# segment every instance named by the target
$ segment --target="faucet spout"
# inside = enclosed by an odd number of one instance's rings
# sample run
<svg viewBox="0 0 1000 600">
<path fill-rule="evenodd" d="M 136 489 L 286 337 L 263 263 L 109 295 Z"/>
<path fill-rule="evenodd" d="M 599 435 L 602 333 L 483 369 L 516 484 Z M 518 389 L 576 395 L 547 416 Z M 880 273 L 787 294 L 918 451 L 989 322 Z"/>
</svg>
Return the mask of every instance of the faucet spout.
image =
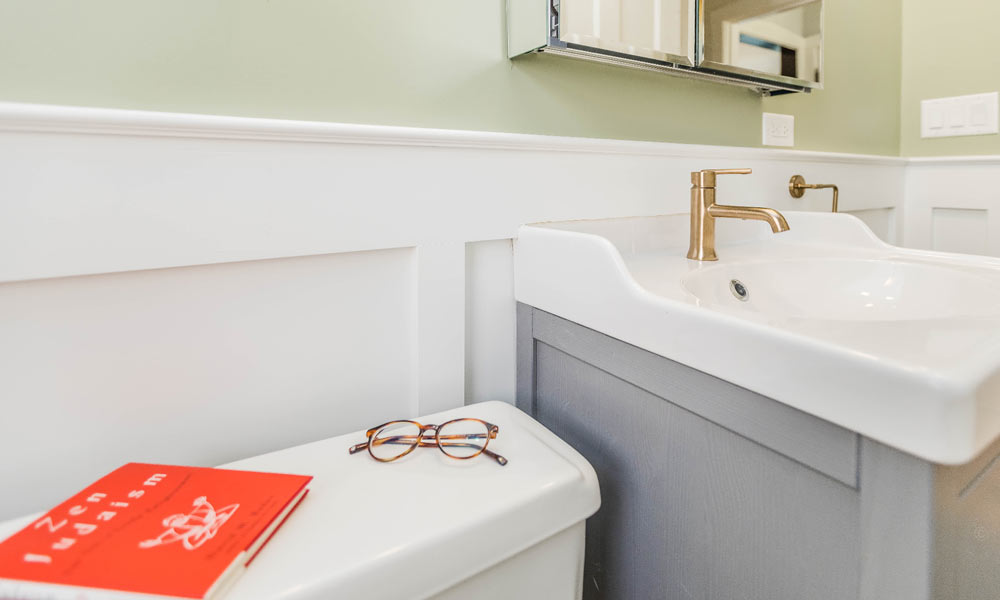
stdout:
<svg viewBox="0 0 1000 600">
<path fill-rule="evenodd" d="M 755 207 L 735 206 L 712 204 L 706 208 L 710 216 L 714 218 L 735 218 L 764 221 L 769 224 L 773 233 L 778 233 L 790 230 L 789 229 L 788 223 L 781 213 L 774 209 L 763 207 Z"/>
</svg>

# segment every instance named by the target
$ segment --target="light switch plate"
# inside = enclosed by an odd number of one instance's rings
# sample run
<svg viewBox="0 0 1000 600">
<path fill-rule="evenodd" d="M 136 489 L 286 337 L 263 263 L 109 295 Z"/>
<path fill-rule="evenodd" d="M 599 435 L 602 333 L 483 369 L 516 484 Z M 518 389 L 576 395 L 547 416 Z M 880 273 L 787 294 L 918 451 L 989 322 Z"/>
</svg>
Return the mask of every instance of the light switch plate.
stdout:
<svg viewBox="0 0 1000 600">
<path fill-rule="evenodd" d="M 921 101 L 921 137 L 926 138 L 997 134 L 1000 130 L 998 126 L 998 92 L 932 99 Z"/>
<path fill-rule="evenodd" d="M 794 116 L 790 115 L 771 113 L 765 113 L 762 113 L 762 124 L 763 128 L 762 137 L 762 144 L 772 146 L 794 146 Z"/>
</svg>

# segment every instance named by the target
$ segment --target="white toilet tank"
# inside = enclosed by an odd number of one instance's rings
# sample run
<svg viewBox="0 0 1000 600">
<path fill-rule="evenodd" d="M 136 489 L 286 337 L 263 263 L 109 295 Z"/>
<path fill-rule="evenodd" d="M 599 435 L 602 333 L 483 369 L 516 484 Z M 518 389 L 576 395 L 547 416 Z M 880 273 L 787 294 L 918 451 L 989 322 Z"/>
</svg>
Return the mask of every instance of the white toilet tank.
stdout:
<svg viewBox="0 0 1000 600">
<path fill-rule="evenodd" d="M 348 448 L 366 440 L 363 431 L 222 465 L 228 468 L 314 475 L 310 492 L 226 594 L 223 600 L 326 600 L 356 598 L 371 600 L 513 600 L 572 600 L 581 598 L 584 554 L 584 521 L 601 505 L 595 470 L 579 453 L 527 415 L 502 401 L 476 404 L 415 419 L 423 424 L 440 424 L 458 417 L 474 417 L 499 426 L 499 434 L 487 447 L 508 459 L 506 467 L 483 455 L 466 461 L 446 457 L 438 448 L 420 448 L 391 463 L 378 463 L 365 452 L 349 455 Z M 31 522 L 37 515 L 0 523 L 0 541 Z"/>
<path fill-rule="evenodd" d="M 367 598 L 371 600 L 448 599 L 524 599 L 569 600 L 581 598 L 584 551 L 584 522 L 601 504 L 595 471 L 581 455 L 527 415 L 503 402 L 488 402 L 417 418 L 421 424 L 439 424 L 461 416 L 478 418 L 499 426 L 499 434 L 487 447 L 509 459 L 505 467 L 483 455 L 466 461 L 449 458 L 436 448 L 420 448 L 393 463 L 379 463 L 364 452 L 349 456 L 348 447 L 366 441 L 362 431 L 224 465 L 231 468 L 309 474 L 316 476 L 308 495 L 226 595 L 226 600 Z"/>
</svg>

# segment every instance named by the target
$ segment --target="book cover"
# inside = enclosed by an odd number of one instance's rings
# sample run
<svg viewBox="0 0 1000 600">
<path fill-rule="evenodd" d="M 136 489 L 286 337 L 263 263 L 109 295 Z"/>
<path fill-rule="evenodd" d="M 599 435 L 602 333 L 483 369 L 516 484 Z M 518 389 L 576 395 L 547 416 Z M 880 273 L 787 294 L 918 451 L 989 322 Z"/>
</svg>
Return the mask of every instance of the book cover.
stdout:
<svg viewBox="0 0 1000 600">
<path fill-rule="evenodd" d="M 307 492 L 310 476 L 193 467 L 132 463 L 115 470 L 70 498 L 0 544 L 0 596 L 18 598 L 114 598 L 113 592 L 102 596 L 98 591 L 105 590 L 172 598 L 214 598 L 256 554 Z"/>
</svg>

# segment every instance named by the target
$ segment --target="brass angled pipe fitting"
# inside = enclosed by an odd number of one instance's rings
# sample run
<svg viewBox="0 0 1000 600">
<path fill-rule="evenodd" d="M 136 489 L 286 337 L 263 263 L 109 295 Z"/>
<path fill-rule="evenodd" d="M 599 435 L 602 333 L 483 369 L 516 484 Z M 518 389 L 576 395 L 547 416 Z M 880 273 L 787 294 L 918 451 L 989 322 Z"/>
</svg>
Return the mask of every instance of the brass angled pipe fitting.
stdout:
<svg viewBox="0 0 1000 600">
<path fill-rule="evenodd" d="M 830 188 L 833 190 L 832 205 L 832 212 L 838 212 L 838 199 L 839 191 L 837 185 L 833 184 L 807 184 L 802 175 L 793 175 L 789 182 L 789 193 L 794 198 L 802 198 L 806 189 L 825 189 Z"/>
</svg>

